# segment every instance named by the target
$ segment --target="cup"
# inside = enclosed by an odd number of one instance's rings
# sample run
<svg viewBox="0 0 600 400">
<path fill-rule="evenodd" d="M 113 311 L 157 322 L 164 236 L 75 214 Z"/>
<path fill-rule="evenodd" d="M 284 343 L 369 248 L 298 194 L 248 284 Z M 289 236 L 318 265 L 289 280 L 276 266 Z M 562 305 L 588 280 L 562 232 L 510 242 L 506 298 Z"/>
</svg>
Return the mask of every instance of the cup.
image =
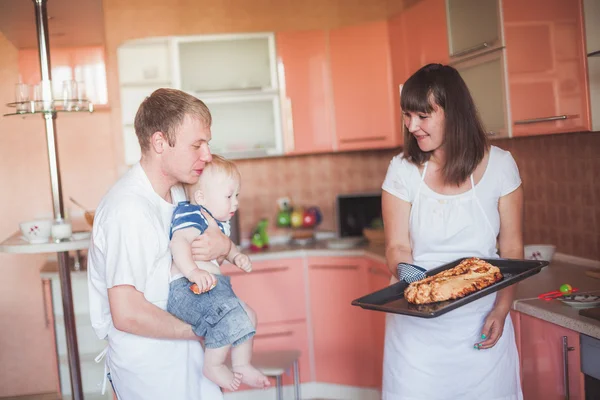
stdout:
<svg viewBox="0 0 600 400">
<path fill-rule="evenodd" d="M 35 111 L 53 111 L 52 90 L 51 85 L 51 81 L 42 81 L 35 85 L 34 90 Z"/>
<path fill-rule="evenodd" d="M 23 113 L 31 111 L 30 96 L 30 88 L 28 84 L 22 83 L 17 83 L 15 88 L 15 92 L 16 110 L 19 113 Z"/>
<path fill-rule="evenodd" d="M 76 107 L 76 100 L 78 97 L 78 82 L 74 80 L 68 80 L 63 82 L 63 89 L 62 93 L 64 110 L 71 111 Z"/>
<path fill-rule="evenodd" d="M 77 87 L 76 89 L 77 97 L 77 103 L 76 108 L 77 110 L 81 110 L 85 108 L 87 100 L 86 90 L 85 83 L 81 81 L 77 81 L 76 83 Z"/>
<path fill-rule="evenodd" d="M 56 241 L 58 241 L 71 238 L 72 234 L 72 228 L 70 223 L 63 220 L 58 220 L 60 221 L 55 221 L 51 228 L 51 232 L 52 238 Z"/>
</svg>

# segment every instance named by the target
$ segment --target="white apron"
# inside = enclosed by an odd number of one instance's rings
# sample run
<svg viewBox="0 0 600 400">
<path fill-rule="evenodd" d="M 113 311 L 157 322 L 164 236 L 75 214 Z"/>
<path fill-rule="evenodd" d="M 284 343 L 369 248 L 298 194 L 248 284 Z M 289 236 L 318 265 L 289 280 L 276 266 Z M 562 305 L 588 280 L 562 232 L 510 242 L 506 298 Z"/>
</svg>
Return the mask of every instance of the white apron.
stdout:
<svg viewBox="0 0 600 400">
<path fill-rule="evenodd" d="M 503 335 L 494 347 L 484 350 L 474 349 L 474 344 L 479 343 L 485 318 L 493 307 L 496 295 L 492 294 L 438 317 L 429 319 L 393 314 L 387 314 L 384 355 L 382 399 L 390 400 L 521 400 L 518 357 L 511 318 L 507 316 Z M 470 179 L 472 187 L 470 191 L 454 196 L 439 195 L 423 184 L 428 166 L 426 162 L 411 210 L 409 228 L 414 263 L 428 270 L 463 257 L 497 258 L 496 239 L 499 226 L 495 230 L 478 199 L 472 175 Z"/>
</svg>

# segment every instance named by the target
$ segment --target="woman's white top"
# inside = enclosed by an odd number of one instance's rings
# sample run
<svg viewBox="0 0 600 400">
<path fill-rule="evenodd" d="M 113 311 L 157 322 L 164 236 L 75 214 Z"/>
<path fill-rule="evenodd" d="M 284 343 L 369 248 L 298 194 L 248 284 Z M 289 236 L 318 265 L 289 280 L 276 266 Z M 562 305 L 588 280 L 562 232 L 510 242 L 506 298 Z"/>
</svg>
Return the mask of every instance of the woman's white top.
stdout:
<svg viewBox="0 0 600 400">
<path fill-rule="evenodd" d="M 460 399 L 513 400 L 522 399 L 520 384 L 518 357 L 510 315 L 506 320 L 503 336 L 493 348 L 485 350 L 474 349 L 474 345 L 480 342 L 484 320 L 493 307 L 496 294 L 492 294 L 438 317 L 429 319 L 392 314 L 387 315 L 384 360 L 383 400 L 451 400 Z M 427 163 L 421 173 L 418 167 L 399 155 L 392 159 L 382 189 L 411 204 L 409 231 L 414 264 L 431 269 L 463 257 L 498 258 L 496 243 L 500 228 L 499 199 L 517 189 L 521 184 L 518 168 L 511 154 L 491 145 L 487 168 L 477 185 L 470 176 L 471 189 L 459 195 L 443 195 L 435 192 L 426 185 Z"/>
</svg>

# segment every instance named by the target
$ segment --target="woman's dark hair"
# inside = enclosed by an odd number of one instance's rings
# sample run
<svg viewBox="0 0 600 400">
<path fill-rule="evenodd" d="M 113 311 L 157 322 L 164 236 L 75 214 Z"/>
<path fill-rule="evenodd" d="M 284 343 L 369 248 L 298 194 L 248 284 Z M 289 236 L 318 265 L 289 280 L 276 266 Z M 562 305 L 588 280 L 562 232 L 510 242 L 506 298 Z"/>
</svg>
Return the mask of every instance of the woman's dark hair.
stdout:
<svg viewBox="0 0 600 400">
<path fill-rule="evenodd" d="M 482 160 L 489 146 L 487 136 L 467 86 L 457 70 L 450 66 L 438 64 L 430 64 L 421 68 L 408 79 L 401 90 L 401 107 L 403 111 L 430 114 L 434 109 L 434 103 L 442 108 L 445 116 L 444 131 L 444 140 L 445 164 L 442 169 L 442 174 L 445 182 L 458 185 L 464 182 L 473 172 Z M 404 125 L 404 157 L 416 165 L 421 165 L 429 159 L 432 152 L 423 152 L 419 147 L 416 139 Z"/>
</svg>

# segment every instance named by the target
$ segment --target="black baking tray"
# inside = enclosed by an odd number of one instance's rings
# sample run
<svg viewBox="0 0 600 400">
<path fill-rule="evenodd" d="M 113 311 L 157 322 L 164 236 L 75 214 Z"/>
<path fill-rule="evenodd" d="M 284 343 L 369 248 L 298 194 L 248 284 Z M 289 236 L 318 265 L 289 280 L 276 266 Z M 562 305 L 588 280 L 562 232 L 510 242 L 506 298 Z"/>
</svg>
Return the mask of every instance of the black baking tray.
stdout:
<svg viewBox="0 0 600 400">
<path fill-rule="evenodd" d="M 507 259 L 481 259 L 499 268 L 504 278 L 490 286 L 459 299 L 421 305 L 411 304 L 404 297 L 404 291 L 409 284 L 403 282 L 399 282 L 355 300 L 351 304 L 366 309 L 425 318 L 435 318 L 457 308 L 523 280 L 540 272 L 542 268 L 548 265 L 548 261 Z M 464 260 L 471 257 L 465 257 L 426 272 L 427 277 L 432 276 L 440 272 L 454 267 Z"/>
</svg>

